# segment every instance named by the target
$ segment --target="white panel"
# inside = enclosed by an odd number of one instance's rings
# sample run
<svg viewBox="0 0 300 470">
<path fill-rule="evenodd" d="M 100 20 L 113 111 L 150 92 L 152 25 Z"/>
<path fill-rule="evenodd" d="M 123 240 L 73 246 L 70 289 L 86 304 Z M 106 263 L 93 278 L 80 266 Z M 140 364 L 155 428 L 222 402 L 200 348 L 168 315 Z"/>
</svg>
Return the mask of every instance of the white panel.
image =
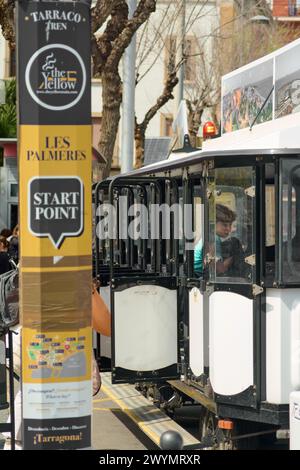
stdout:
<svg viewBox="0 0 300 470">
<path fill-rule="evenodd" d="M 293 299 L 291 313 L 291 326 L 290 330 L 291 336 L 291 346 L 290 350 L 291 364 L 291 381 L 293 390 L 300 390 L 300 310 L 299 291 L 295 293 L 293 291 Z"/>
<path fill-rule="evenodd" d="M 22 389 L 23 397 L 23 418 L 40 420 L 47 419 L 66 418 L 79 417 L 91 415 L 92 411 L 92 384 L 90 380 L 88 381 L 83 381 L 60 383 L 23 383 Z"/>
<path fill-rule="evenodd" d="M 266 385 L 267 401 L 272 403 L 281 404 L 285 404 L 289 403 L 289 395 L 291 391 L 299 389 L 300 385 L 300 366 L 299 362 L 300 330 L 300 289 L 267 289 L 266 294 Z"/>
<path fill-rule="evenodd" d="M 171 365 L 177 362 L 177 291 L 168 289 L 160 286 L 144 285 L 129 288 L 120 292 L 115 292 L 115 316 L 114 321 L 115 325 L 115 366 L 131 370 L 150 371 L 160 369 Z"/>
<path fill-rule="evenodd" d="M 100 335 L 100 351 L 101 357 L 109 358 L 110 360 L 111 356 L 111 338 L 103 335 Z M 105 287 L 100 287 L 100 292 L 101 296 L 109 310 L 111 311 L 111 300 L 110 296 L 111 294 L 111 290 L 110 286 L 103 286 Z"/>
<path fill-rule="evenodd" d="M 225 292 L 214 292 L 210 297 L 209 311 L 210 321 L 209 325 L 210 353 L 210 381 L 215 392 L 224 395 L 234 395 L 240 393 L 253 384 L 253 301 L 235 293 Z"/>
<path fill-rule="evenodd" d="M 300 450 L 300 391 L 290 393 L 290 404 L 289 408 L 290 416 L 290 450 Z"/>
<path fill-rule="evenodd" d="M 209 366 L 209 296 L 204 294 L 203 299 L 203 329 L 204 333 L 203 331 L 204 338 L 203 336 L 204 346 L 204 367 L 208 368 Z"/>
<path fill-rule="evenodd" d="M 193 374 L 196 376 L 200 376 L 204 372 L 203 357 L 203 347 L 204 349 L 203 340 L 203 295 L 201 294 L 199 289 L 194 287 L 189 293 L 189 355 L 190 361 L 189 365 Z"/>
</svg>

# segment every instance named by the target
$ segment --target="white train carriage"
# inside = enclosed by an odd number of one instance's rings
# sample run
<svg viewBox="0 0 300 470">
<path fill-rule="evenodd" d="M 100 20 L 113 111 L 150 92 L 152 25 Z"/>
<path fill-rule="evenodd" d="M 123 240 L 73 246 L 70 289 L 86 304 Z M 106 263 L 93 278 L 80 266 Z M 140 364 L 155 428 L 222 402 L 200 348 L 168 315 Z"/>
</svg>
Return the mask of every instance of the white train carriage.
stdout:
<svg viewBox="0 0 300 470">
<path fill-rule="evenodd" d="M 289 428 L 289 399 L 291 392 L 300 389 L 300 162 L 300 114 L 292 111 L 290 115 L 224 135 L 207 143 L 204 149 L 184 154 L 99 184 L 96 189 L 96 200 L 101 204 L 97 211 L 98 254 L 97 271 L 103 285 L 110 289 L 112 316 L 112 383 L 131 382 L 157 384 L 163 405 L 179 404 L 190 398 L 201 405 L 201 437 L 211 445 L 232 447 L 263 435 L 275 436 L 276 431 Z M 105 233 L 108 211 L 115 211 L 115 225 L 111 224 Z M 223 233 L 218 222 L 230 226 Z M 136 235 L 127 237 L 128 230 Z M 172 388 L 175 394 L 166 396 Z M 296 52 L 300 45 L 296 40 Z"/>
</svg>

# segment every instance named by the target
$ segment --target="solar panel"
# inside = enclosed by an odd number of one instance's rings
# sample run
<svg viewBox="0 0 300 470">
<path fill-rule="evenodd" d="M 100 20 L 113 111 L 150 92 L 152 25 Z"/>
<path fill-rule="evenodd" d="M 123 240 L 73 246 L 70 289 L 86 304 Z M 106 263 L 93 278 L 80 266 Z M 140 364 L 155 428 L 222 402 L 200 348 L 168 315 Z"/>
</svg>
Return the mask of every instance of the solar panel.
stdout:
<svg viewBox="0 0 300 470">
<path fill-rule="evenodd" d="M 158 137 L 154 138 L 146 138 L 145 141 L 144 162 L 144 166 L 154 163 L 159 162 L 167 158 L 169 150 L 169 146 L 171 141 L 171 137 Z"/>
</svg>

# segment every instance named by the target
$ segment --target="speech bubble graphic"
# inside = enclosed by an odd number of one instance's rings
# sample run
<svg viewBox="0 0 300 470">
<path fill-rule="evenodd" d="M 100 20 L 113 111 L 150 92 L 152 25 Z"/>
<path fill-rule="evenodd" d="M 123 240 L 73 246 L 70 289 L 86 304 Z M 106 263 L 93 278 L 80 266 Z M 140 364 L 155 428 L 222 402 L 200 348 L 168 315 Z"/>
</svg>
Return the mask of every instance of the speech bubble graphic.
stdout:
<svg viewBox="0 0 300 470">
<path fill-rule="evenodd" d="M 82 180 L 78 176 L 47 177 L 35 177 L 30 180 L 28 186 L 28 199 L 29 229 L 34 236 L 41 237 L 48 237 L 58 250 L 66 237 L 77 237 L 83 232 L 83 209 L 84 192 Z"/>
</svg>

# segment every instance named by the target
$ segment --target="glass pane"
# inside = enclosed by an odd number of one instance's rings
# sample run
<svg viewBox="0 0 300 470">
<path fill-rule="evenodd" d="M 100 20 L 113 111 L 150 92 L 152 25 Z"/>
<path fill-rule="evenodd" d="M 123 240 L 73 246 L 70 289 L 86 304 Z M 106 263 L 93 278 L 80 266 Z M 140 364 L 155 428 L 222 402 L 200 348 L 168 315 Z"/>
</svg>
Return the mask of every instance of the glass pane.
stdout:
<svg viewBox="0 0 300 470">
<path fill-rule="evenodd" d="M 18 197 L 18 184 L 16 183 L 12 183 L 10 186 L 10 197 Z"/>
<path fill-rule="evenodd" d="M 265 203 L 266 217 L 266 236 L 265 243 L 266 247 L 275 246 L 275 185 L 266 185 Z"/>
<path fill-rule="evenodd" d="M 181 224 L 180 223 L 179 230 L 179 256 L 182 258 L 184 254 L 184 235 Z M 183 201 L 182 190 L 180 187 L 179 192 L 179 204 L 181 213 L 183 213 Z"/>
<path fill-rule="evenodd" d="M 282 223 L 280 236 L 281 240 L 282 260 L 282 272 L 283 282 L 288 283 L 299 283 L 300 279 L 300 198 L 300 166 L 299 161 L 292 159 L 282 160 L 281 167 L 281 219 Z"/>
<path fill-rule="evenodd" d="M 197 277 L 202 277 L 203 271 L 203 248 L 204 232 L 203 234 L 204 226 L 204 207 L 201 195 L 200 194 L 200 188 L 194 188 L 193 202 L 194 220 L 195 239 L 194 260 L 194 275 Z"/>
<path fill-rule="evenodd" d="M 283 242 L 288 242 L 289 238 L 294 239 L 296 232 L 296 193 L 293 184 L 290 188 L 288 184 L 283 183 L 282 186 L 282 227 L 283 231 L 282 235 L 283 239 Z M 291 233 L 289 237 L 289 228 Z M 291 207 L 289 206 L 291 203 Z"/>
<path fill-rule="evenodd" d="M 253 278 L 253 267 L 255 263 L 253 235 L 255 192 L 255 178 L 252 166 L 243 168 L 236 168 L 216 169 L 214 173 L 215 177 L 215 185 L 211 185 L 209 192 L 209 243 L 206 261 L 209 265 L 210 279 L 215 282 L 230 283 L 251 283 Z"/>
<path fill-rule="evenodd" d="M 265 225 L 265 276 L 266 280 L 270 283 L 274 282 L 275 278 L 275 245 L 276 241 L 275 236 L 275 188 L 274 184 L 266 184 L 265 189 L 265 212 L 266 216 Z"/>
</svg>

